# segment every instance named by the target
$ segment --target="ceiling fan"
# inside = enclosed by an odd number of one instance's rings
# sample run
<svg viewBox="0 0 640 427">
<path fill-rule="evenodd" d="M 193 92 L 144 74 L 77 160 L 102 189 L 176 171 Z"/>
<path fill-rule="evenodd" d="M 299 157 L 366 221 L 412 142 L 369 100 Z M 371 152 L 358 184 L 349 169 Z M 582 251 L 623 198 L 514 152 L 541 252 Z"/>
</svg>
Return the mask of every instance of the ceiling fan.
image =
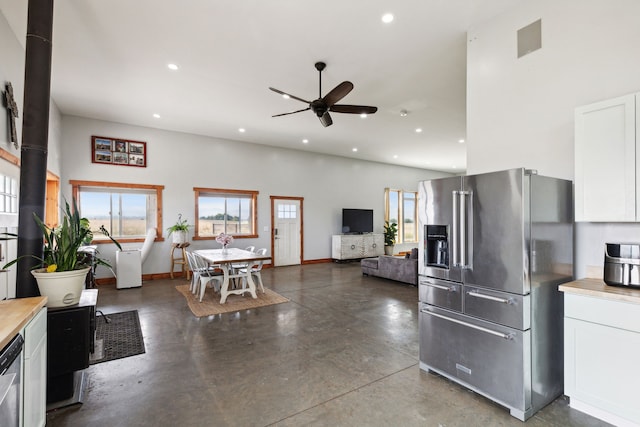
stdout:
<svg viewBox="0 0 640 427">
<path fill-rule="evenodd" d="M 342 82 L 324 96 L 322 96 L 322 72 L 327 65 L 323 62 L 316 62 L 315 67 L 319 72 L 319 98 L 312 101 L 308 101 L 269 86 L 270 90 L 282 95 L 305 103 L 309 105 L 307 108 L 285 113 L 275 115 L 271 117 L 276 117 L 293 114 L 309 110 L 311 110 L 316 114 L 323 126 L 329 127 L 333 122 L 329 112 L 345 113 L 352 114 L 372 114 L 377 111 L 377 107 L 356 105 L 335 104 L 347 95 L 354 87 L 352 83 L 348 81 Z"/>
</svg>

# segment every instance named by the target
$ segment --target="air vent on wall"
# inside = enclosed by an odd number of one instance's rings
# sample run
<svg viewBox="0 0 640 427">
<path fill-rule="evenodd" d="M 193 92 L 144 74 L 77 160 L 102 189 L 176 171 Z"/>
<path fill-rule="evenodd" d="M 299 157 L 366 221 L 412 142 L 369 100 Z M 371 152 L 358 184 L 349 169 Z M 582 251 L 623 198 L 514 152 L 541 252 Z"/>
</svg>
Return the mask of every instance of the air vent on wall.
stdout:
<svg viewBox="0 0 640 427">
<path fill-rule="evenodd" d="M 522 28 L 517 31 L 517 40 L 518 58 L 526 55 L 541 48 L 541 19 L 540 19 Z"/>
</svg>

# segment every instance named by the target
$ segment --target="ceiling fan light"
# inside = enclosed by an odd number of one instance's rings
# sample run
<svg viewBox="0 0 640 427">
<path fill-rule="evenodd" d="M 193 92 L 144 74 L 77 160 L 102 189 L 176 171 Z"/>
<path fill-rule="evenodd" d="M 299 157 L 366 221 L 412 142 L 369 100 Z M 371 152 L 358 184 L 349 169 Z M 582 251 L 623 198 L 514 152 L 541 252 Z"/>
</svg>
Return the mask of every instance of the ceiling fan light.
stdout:
<svg viewBox="0 0 640 427">
<path fill-rule="evenodd" d="M 360 117 L 364 119 L 365 117 L 366 119 L 368 115 L 366 113 L 362 113 L 361 112 Z"/>
<path fill-rule="evenodd" d="M 284 94 L 281 96 L 285 99 L 290 99 L 290 96 L 288 94 Z"/>
</svg>

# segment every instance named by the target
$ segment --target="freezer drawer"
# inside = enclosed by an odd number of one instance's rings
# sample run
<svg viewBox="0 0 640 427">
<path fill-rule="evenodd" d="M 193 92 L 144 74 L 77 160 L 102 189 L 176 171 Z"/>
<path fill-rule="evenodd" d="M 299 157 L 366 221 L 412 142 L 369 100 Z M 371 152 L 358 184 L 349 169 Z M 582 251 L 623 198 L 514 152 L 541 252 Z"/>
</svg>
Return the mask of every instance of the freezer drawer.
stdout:
<svg viewBox="0 0 640 427">
<path fill-rule="evenodd" d="M 517 330 L 438 308 L 422 303 L 419 315 L 420 321 L 420 356 L 421 366 L 432 369 L 512 409 L 512 415 L 522 419 L 531 407 L 530 377 L 531 365 L 530 332 Z"/>
<path fill-rule="evenodd" d="M 437 279 L 429 277 L 419 277 L 419 301 L 456 311 L 462 312 L 462 285 L 459 283 Z"/>
<path fill-rule="evenodd" d="M 521 330 L 529 329 L 531 325 L 530 295 L 520 295 L 482 288 L 464 285 L 464 312 L 465 314 Z"/>
</svg>

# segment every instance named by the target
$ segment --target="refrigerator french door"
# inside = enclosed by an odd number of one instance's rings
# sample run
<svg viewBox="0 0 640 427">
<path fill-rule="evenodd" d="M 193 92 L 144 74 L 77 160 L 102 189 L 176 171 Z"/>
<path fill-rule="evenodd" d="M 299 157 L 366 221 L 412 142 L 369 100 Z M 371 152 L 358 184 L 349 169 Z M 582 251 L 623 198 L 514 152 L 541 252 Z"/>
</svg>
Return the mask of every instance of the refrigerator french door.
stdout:
<svg viewBox="0 0 640 427">
<path fill-rule="evenodd" d="M 521 168 L 492 173 L 441 179 L 421 182 L 419 194 L 419 231 L 420 359 L 422 369 L 434 371 L 462 384 L 510 409 L 512 415 L 524 421 L 562 392 L 562 298 L 556 285 L 572 279 L 572 203 L 570 182 L 541 176 Z"/>
</svg>

